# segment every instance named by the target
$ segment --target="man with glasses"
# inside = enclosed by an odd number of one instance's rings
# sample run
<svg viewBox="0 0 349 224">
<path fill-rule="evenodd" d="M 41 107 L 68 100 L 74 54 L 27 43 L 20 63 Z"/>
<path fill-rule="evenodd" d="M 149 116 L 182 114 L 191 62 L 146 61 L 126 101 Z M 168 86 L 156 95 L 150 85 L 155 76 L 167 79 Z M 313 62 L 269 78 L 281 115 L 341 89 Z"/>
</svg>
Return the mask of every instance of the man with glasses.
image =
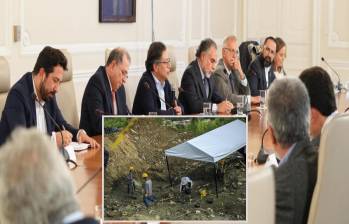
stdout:
<svg viewBox="0 0 349 224">
<path fill-rule="evenodd" d="M 150 46 L 147 54 L 147 58 L 145 63 L 146 69 L 139 82 L 134 100 L 133 106 L 132 113 L 138 115 L 147 115 L 151 114 L 156 115 L 182 115 L 182 108 L 178 104 L 175 96 L 175 92 L 172 88 L 168 80 L 169 75 L 171 66 L 168 51 L 165 45 L 161 42 L 153 42 Z"/>
<path fill-rule="evenodd" d="M 230 102 L 225 99 L 225 97 L 218 94 L 210 78 L 211 74 L 214 72 L 217 58 L 217 45 L 213 40 L 208 38 L 202 41 L 199 46 L 196 53 L 196 57 L 197 59 L 190 63 L 184 72 L 181 82 L 181 86 L 180 90 L 179 99 L 184 107 L 185 114 L 198 114 L 203 112 L 203 106 L 204 102 L 214 103 L 217 107 L 217 111 L 220 113 L 230 113 L 233 106 Z"/>
<path fill-rule="evenodd" d="M 100 66 L 95 73 L 90 79 L 87 85 L 83 96 L 81 110 L 80 128 L 85 129 L 88 134 L 93 136 L 102 134 L 102 115 L 128 115 L 129 111 L 126 102 L 126 97 L 124 85 L 128 76 L 129 65 L 131 60 L 128 52 L 125 49 L 117 48 L 112 50 L 108 58 L 105 66 Z"/>
<path fill-rule="evenodd" d="M 214 73 L 211 78 L 213 82 L 218 94 L 222 96 L 234 104 L 237 102 L 237 95 L 249 95 L 250 91 L 246 77 L 242 70 L 239 58 L 239 54 L 237 40 L 236 36 L 229 36 L 225 38 L 223 43 L 222 54 L 222 59 L 219 60 L 217 67 Z"/>
<path fill-rule="evenodd" d="M 274 37 L 269 36 L 265 40 L 263 45 L 263 49 L 261 55 L 258 55 L 255 60 L 251 62 L 248 69 L 247 76 L 252 96 L 259 96 L 259 90 L 267 90 L 275 78 L 275 75 L 271 66 L 275 56 L 276 50 L 276 41 Z"/>
</svg>

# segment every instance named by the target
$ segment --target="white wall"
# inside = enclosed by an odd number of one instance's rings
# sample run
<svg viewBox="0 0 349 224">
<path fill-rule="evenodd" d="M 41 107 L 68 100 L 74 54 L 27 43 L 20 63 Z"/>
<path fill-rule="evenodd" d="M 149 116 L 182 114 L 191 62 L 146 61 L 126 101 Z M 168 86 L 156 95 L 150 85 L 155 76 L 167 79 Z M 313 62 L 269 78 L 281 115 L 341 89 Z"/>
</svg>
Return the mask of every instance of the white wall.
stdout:
<svg viewBox="0 0 349 224">
<path fill-rule="evenodd" d="M 297 76 L 304 68 L 317 64 L 321 65 L 319 58 L 324 55 L 340 73 L 343 81 L 349 81 L 349 31 L 347 27 L 349 4 L 346 0 L 236 0 L 154 0 L 155 38 L 175 47 L 177 60 L 177 69 L 180 77 L 187 63 L 187 50 L 189 46 L 197 45 L 202 38 L 213 37 L 220 46 L 225 35 L 234 34 L 241 40 L 260 38 L 270 35 L 281 36 L 288 44 L 287 58 L 285 67 L 290 75 Z M 32 69 L 39 51 L 46 45 L 68 49 L 72 55 L 74 78 L 76 86 L 77 100 L 79 105 L 87 81 L 100 64 L 104 63 L 104 49 L 120 46 L 127 48 L 130 52 L 132 59 L 130 72 L 129 85 L 137 85 L 137 80 L 144 70 L 144 63 L 147 49 L 151 41 L 151 0 L 137 0 L 137 22 L 129 24 L 102 24 L 98 22 L 98 1 L 74 0 L 49 1 L 45 0 L 28 1 L 22 0 L 0 0 L 0 54 L 6 56 L 11 66 L 11 83 L 17 81 L 20 76 Z M 13 25 L 20 25 L 22 29 L 22 38 L 20 42 L 13 42 Z"/>
</svg>

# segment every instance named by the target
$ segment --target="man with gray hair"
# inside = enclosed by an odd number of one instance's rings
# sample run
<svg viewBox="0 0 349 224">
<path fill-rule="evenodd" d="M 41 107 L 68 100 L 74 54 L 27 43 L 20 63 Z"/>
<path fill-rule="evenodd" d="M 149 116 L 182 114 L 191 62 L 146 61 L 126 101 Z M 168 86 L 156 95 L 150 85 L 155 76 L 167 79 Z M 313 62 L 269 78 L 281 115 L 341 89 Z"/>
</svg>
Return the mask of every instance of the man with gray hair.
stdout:
<svg viewBox="0 0 349 224">
<path fill-rule="evenodd" d="M 125 89 L 123 85 L 127 80 L 130 61 L 131 61 L 129 53 L 124 48 L 116 48 L 111 51 L 105 66 L 100 66 L 93 76 L 90 79 L 87 85 L 83 96 L 81 110 L 80 128 L 83 128 L 88 134 L 93 136 L 102 134 L 102 115 L 126 115 L 130 114 L 126 102 L 126 96 Z"/>
<path fill-rule="evenodd" d="M 28 129 L 21 128 L 15 130 L 7 141 L 0 150 L 0 223 L 43 224 L 50 223 L 89 223 L 94 224 L 99 223 L 95 220 L 90 218 L 84 218 L 83 214 L 79 211 L 79 206 L 75 198 L 73 183 L 68 169 L 62 157 L 59 153 L 54 144 L 44 135 L 34 128 Z"/>
<path fill-rule="evenodd" d="M 275 80 L 273 85 L 270 86 L 267 99 L 268 115 L 268 126 L 275 152 L 280 161 L 279 166 L 275 172 L 276 200 L 276 223 L 306 223 L 313 191 L 316 182 L 317 168 L 317 153 L 312 146 L 310 142 L 308 132 L 309 132 L 310 102 L 307 90 L 302 82 L 297 78 L 285 78 Z"/>
<path fill-rule="evenodd" d="M 236 36 L 229 36 L 225 38 L 223 43 L 222 54 L 222 59 L 219 60 L 217 67 L 214 73 L 211 78 L 218 93 L 220 95 L 224 97 L 232 103 L 236 104 L 237 100 L 237 95 L 250 95 L 250 91 L 246 77 L 242 70 L 239 58 L 239 50 Z"/>
<path fill-rule="evenodd" d="M 196 53 L 196 60 L 190 63 L 184 72 L 181 82 L 181 86 L 180 90 L 179 99 L 184 108 L 184 114 L 198 114 L 203 112 L 203 103 L 205 102 L 217 104 L 217 111 L 221 113 L 229 113 L 234 106 L 222 96 L 218 94 L 210 78 L 215 69 L 217 58 L 217 45 L 212 39 L 208 38 L 201 41 Z"/>
</svg>

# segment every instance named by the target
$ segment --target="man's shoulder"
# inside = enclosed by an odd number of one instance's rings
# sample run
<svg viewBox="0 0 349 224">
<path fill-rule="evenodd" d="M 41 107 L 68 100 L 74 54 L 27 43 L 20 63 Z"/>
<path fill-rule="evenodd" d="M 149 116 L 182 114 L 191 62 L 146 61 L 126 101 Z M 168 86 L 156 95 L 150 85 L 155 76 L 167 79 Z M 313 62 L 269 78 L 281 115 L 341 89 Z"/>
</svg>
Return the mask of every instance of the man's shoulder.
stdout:
<svg viewBox="0 0 349 224">
<path fill-rule="evenodd" d="M 8 95 L 16 93 L 20 95 L 26 96 L 27 94 L 29 97 L 30 93 L 29 88 L 30 88 L 28 84 L 30 82 L 29 77 L 31 80 L 31 73 L 28 72 L 17 81 L 10 90 Z"/>
</svg>

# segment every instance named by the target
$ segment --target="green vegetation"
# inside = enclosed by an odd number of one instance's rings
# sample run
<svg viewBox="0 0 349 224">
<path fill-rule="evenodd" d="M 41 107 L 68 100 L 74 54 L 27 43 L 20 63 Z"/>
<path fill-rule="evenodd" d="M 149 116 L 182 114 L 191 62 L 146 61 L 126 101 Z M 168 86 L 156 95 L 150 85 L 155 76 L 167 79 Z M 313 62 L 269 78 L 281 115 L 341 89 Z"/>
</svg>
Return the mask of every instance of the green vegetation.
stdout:
<svg viewBox="0 0 349 224">
<path fill-rule="evenodd" d="M 104 119 L 104 128 L 123 128 L 127 126 L 129 118 L 122 117 L 120 118 L 108 117 Z"/>
</svg>

